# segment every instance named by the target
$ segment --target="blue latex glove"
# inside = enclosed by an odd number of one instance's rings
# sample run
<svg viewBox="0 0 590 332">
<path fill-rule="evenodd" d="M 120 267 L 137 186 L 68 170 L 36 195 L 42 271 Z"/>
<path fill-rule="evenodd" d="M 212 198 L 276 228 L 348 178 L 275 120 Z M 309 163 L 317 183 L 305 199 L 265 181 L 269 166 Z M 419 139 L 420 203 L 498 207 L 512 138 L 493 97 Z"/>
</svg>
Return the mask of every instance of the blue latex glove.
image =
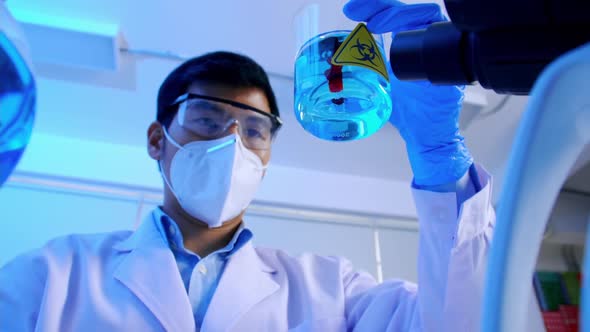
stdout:
<svg viewBox="0 0 590 332">
<path fill-rule="evenodd" d="M 435 86 L 427 82 L 400 82 L 390 71 L 391 83 L 392 114 L 389 120 L 399 131 L 405 141 L 410 162 L 414 175 L 414 183 L 419 186 L 435 186 L 456 182 L 465 175 L 474 161 L 464 143 L 464 138 L 459 134 L 458 121 L 464 93 L 464 86 Z M 392 36 L 397 32 L 424 28 L 432 23 L 446 20 L 437 4 L 416 4 L 408 5 L 396 0 L 351 0 L 343 7 L 344 15 L 353 20 L 367 22 L 368 29 L 375 33 L 383 33 L 392 32 Z"/>
</svg>

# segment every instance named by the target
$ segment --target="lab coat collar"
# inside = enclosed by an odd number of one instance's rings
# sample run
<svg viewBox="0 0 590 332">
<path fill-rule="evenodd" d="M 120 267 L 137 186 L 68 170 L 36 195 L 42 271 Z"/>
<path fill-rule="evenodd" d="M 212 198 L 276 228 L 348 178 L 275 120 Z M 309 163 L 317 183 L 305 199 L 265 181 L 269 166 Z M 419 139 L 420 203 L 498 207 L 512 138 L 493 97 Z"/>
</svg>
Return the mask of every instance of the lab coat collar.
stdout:
<svg viewBox="0 0 590 332">
<path fill-rule="evenodd" d="M 129 238 L 115 246 L 116 250 L 127 254 L 113 275 L 133 292 L 153 313 L 162 324 L 167 331 L 194 331 L 195 329 L 192 310 L 172 252 L 159 232 L 151 213 Z M 278 290 L 280 286 L 272 279 L 276 270 L 264 262 L 253 247 L 252 242 L 248 241 L 228 259 L 226 266 L 208 309 L 201 330 L 208 331 L 226 331 L 255 305 Z"/>
<path fill-rule="evenodd" d="M 131 251 L 137 248 L 148 247 L 161 247 L 162 245 L 168 248 L 168 245 L 162 237 L 158 230 L 153 218 L 154 214 L 153 212 L 146 216 L 138 228 L 128 238 L 121 242 L 114 245 L 114 249 L 120 251 Z"/>
<path fill-rule="evenodd" d="M 127 287 L 155 316 L 161 323 L 166 331 L 195 331 L 195 324 L 191 306 L 172 252 L 158 231 L 151 214 L 143 222 L 141 226 L 126 240 L 116 245 L 115 249 L 122 252 L 125 256 L 120 264 L 114 272 L 114 277 Z"/>
<path fill-rule="evenodd" d="M 244 246 L 228 259 L 227 264 L 223 273 L 221 279 L 207 311 L 202 327 L 203 331 L 229 331 L 235 323 L 254 306 L 275 292 L 279 289 L 278 283 L 274 281 L 273 277 L 276 270 L 264 263 L 254 248 L 250 240 Z"/>
</svg>

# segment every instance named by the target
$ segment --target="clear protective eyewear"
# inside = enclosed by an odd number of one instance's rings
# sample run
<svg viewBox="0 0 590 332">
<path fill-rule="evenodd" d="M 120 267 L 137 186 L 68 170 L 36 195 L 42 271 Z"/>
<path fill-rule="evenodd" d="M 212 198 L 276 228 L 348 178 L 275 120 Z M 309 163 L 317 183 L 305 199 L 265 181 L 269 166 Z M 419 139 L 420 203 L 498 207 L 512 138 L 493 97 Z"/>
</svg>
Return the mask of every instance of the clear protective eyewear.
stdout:
<svg viewBox="0 0 590 332">
<path fill-rule="evenodd" d="M 178 121 L 182 127 L 199 136 L 208 139 L 214 139 L 224 136 L 232 125 L 237 124 L 238 132 L 242 141 L 247 148 L 257 150 L 268 150 L 277 132 L 282 125 L 280 118 L 273 114 L 266 112 L 245 104 L 220 98 L 190 93 L 187 93 L 177 98 L 171 106 L 178 106 Z"/>
</svg>

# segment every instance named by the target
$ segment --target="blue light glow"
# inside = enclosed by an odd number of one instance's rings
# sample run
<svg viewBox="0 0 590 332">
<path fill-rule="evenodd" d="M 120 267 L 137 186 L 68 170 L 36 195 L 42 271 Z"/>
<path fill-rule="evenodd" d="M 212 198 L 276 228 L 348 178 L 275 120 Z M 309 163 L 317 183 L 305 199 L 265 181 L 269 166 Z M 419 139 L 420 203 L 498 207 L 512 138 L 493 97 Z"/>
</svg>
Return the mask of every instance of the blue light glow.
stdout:
<svg viewBox="0 0 590 332">
<path fill-rule="evenodd" d="M 46 15 L 39 13 L 19 9 L 14 6 L 6 5 L 16 20 L 22 23 L 25 23 L 44 26 L 61 29 L 105 36 L 116 36 L 118 33 L 118 26 L 115 24 L 88 21 L 72 18 L 59 17 Z"/>
</svg>

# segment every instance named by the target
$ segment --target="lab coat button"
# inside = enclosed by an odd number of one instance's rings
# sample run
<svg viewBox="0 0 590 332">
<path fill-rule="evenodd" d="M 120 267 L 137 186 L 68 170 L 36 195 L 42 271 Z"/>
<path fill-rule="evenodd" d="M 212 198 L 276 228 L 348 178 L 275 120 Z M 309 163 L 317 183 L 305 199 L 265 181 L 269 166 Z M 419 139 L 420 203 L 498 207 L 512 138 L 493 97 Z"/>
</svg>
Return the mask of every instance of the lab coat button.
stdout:
<svg viewBox="0 0 590 332">
<path fill-rule="evenodd" d="M 207 272 L 207 270 L 205 266 L 204 265 L 200 265 L 198 266 L 198 270 L 201 274 L 205 275 Z"/>
</svg>

